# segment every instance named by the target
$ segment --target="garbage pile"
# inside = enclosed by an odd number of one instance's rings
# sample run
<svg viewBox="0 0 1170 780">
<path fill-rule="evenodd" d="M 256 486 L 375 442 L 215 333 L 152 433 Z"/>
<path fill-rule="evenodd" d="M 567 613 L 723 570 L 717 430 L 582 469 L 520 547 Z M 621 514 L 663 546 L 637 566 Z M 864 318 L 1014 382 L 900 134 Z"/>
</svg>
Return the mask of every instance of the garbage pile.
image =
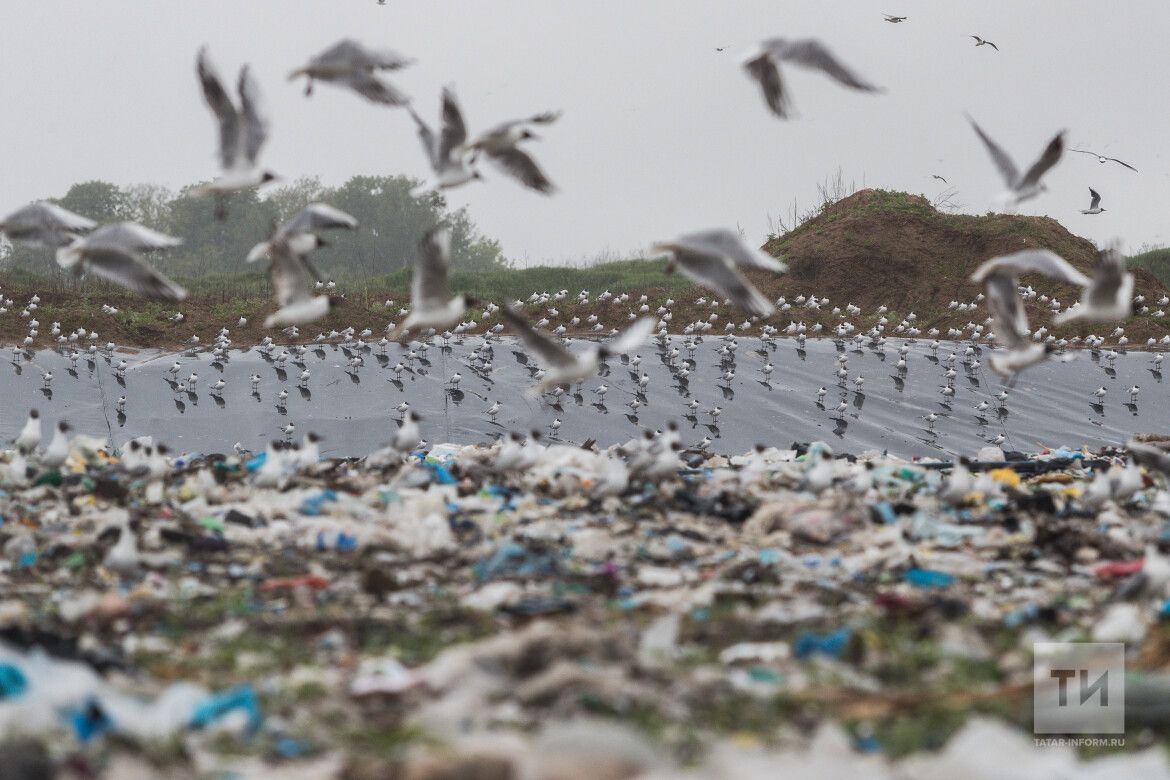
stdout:
<svg viewBox="0 0 1170 780">
<path fill-rule="evenodd" d="M 263 777 L 550 778 L 858 776 L 899 777 L 1169 776 L 1170 592 L 1168 457 L 1153 443 L 1093 452 L 1063 448 L 1025 455 L 987 448 L 970 462 L 905 461 L 874 452 L 840 456 L 820 442 L 729 457 L 681 449 L 671 430 L 602 451 L 514 436 L 491 447 L 442 445 L 407 454 L 382 451 L 364 459 L 317 460 L 310 446 L 274 444 L 260 454 L 169 454 L 146 439 L 113 454 L 99 438 L 75 437 L 58 465 L 13 451 L 0 455 L 0 768 L 4 777 Z M 1037 641 L 1124 642 L 1127 662 L 1125 745 L 1096 751 L 1032 743 L 1032 646 Z"/>
</svg>

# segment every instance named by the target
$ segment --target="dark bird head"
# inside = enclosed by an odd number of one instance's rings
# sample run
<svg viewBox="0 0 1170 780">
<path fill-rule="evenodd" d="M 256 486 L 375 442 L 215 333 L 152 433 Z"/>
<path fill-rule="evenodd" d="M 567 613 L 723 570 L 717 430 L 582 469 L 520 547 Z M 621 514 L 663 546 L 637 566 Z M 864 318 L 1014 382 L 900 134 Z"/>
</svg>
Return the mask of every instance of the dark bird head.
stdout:
<svg viewBox="0 0 1170 780">
<path fill-rule="evenodd" d="M 36 409 L 31 409 L 28 416 L 32 419 L 39 419 L 39 411 Z"/>
<path fill-rule="evenodd" d="M 265 170 L 261 175 L 261 184 L 264 184 L 279 180 L 279 176 L 269 170 Z"/>
</svg>

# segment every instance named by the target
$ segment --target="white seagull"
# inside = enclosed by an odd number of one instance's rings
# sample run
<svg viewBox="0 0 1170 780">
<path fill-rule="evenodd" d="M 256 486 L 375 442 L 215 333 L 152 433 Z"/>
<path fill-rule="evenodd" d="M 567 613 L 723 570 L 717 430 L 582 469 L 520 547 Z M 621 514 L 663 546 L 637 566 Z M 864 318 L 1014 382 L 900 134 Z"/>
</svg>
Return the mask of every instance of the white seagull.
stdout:
<svg viewBox="0 0 1170 780">
<path fill-rule="evenodd" d="M 409 103 L 410 99 L 394 86 L 379 78 L 377 72 L 383 70 L 391 71 L 400 69 L 412 64 L 414 60 L 389 49 L 369 49 L 353 39 L 344 39 L 310 59 L 307 64 L 291 72 L 289 81 L 302 76 L 307 77 L 305 96 L 312 95 L 314 79 L 346 87 L 372 102 L 390 106 L 401 106 Z"/>
<path fill-rule="evenodd" d="M 475 306 L 479 302 L 462 294 L 450 298 L 448 282 L 451 234 L 448 226 L 440 224 L 428 231 L 420 240 L 412 274 L 411 303 L 410 313 L 392 336 L 401 341 L 412 331 L 430 328 L 440 331 L 455 325 L 464 317 L 468 306 Z"/>
<path fill-rule="evenodd" d="M 790 101 L 780 70 L 780 63 L 785 62 L 821 71 L 842 85 L 861 91 L 876 92 L 881 90 L 863 79 L 844 65 L 817 39 L 798 39 L 770 38 L 764 40 L 744 58 L 743 66 L 748 75 L 759 84 L 768 107 L 779 118 L 788 118 L 790 114 Z"/>
<path fill-rule="evenodd" d="M 773 313 L 775 307 L 737 270 L 737 266 L 769 270 L 775 273 L 783 273 L 788 269 L 785 264 L 746 243 L 735 231 L 721 228 L 681 236 L 671 241 L 661 242 L 652 247 L 656 251 L 670 252 L 671 256 L 666 268 L 668 273 L 676 269 L 685 276 L 717 293 L 752 315 L 766 317 Z"/>
<path fill-rule="evenodd" d="M 597 371 L 601 361 L 610 356 L 628 353 L 646 340 L 657 326 L 657 319 L 653 317 L 641 318 L 616 337 L 607 342 L 591 344 L 589 348 L 579 353 L 572 353 L 550 336 L 534 328 L 525 317 L 510 305 L 504 305 L 503 310 L 504 320 L 519 337 L 527 349 L 536 354 L 548 369 L 535 387 L 531 389 L 530 394 L 538 394 L 550 387 L 570 384 L 590 377 Z"/>
<path fill-rule="evenodd" d="M 88 273 L 127 288 L 149 298 L 173 301 L 183 300 L 187 295 L 186 290 L 156 271 L 140 256 L 145 253 L 182 245 L 181 240 L 132 222 L 122 222 L 103 226 L 85 237 L 75 238 L 71 243 L 58 249 L 56 255 L 58 265 L 77 274 Z"/>
<path fill-rule="evenodd" d="M 95 222 L 54 204 L 46 202 L 37 202 L 26 205 L 6 216 L 0 224 L 0 229 L 10 240 L 39 243 L 48 248 L 53 249 L 69 244 L 75 238 L 74 234 L 88 231 L 97 226 Z"/>
<path fill-rule="evenodd" d="M 411 195 L 417 197 L 435 189 L 444 189 L 458 186 L 483 177 L 467 161 L 467 130 L 459 105 L 452 89 L 448 87 L 443 89 L 441 105 L 441 125 L 438 137 L 428 124 L 410 107 L 410 113 L 417 126 L 417 132 L 432 171 L 432 178 L 411 190 Z"/>
<path fill-rule="evenodd" d="M 1088 209 L 1080 211 L 1082 214 L 1089 215 L 1099 214 L 1105 211 L 1105 209 L 1099 206 L 1101 197 L 1096 191 L 1089 187 L 1089 190 L 1091 201 Z"/>
<path fill-rule="evenodd" d="M 1005 200 L 1009 204 L 1016 204 L 1037 196 L 1047 189 L 1041 181 L 1044 174 L 1058 162 L 1063 151 L 1064 131 L 1057 133 L 1049 143 L 1042 154 L 1025 172 L 1021 173 L 1009 155 L 988 136 L 972 118 L 968 116 L 971 125 L 985 146 L 1008 189 Z"/>
<path fill-rule="evenodd" d="M 267 118 L 261 111 L 259 89 L 246 64 L 240 70 L 237 87 L 240 103 L 238 110 L 228 95 L 204 47 L 199 52 L 197 58 L 197 70 L 205 100 L 217 119 L 219 127 L 219 152 L 221 175 L 209 183 L 198 188 L 196 194 L 216 196 L 216 218 L 226 219 L 226 197 L 234 193 L 253 189 L 278 178 L 273 172 L 258 168 L 259 154 L 268 137 L 269 127 Z"/>
</svg>

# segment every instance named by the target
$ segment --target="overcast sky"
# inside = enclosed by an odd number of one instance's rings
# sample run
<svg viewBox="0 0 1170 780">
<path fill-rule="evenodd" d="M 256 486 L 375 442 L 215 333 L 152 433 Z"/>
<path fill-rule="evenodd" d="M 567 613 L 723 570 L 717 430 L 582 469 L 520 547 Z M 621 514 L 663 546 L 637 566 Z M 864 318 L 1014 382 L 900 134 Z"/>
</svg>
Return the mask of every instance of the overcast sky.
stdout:
<svg viewBox="0 0 1170 780">
<path fill-rule="evenodd" d="M 233 0 L 52 2 L 7 5 L 0 58 L 5 104 L 0 209 L 63 193 L 74 181 L 157 182 L 176 188 L 215 174 L 214 127 L 194 77 L 194 53 L 205 42 L 225 79 L 249 61 L 260 80 L 273 125 L 265 163 L 287 179 L 316 175 L 333 185 L 355 174 L 426 174 L 425 163 L 407 112 L 374 106 L 347 92 L 321 84 L 310 99 L 284 77 L 299 62 L 345 36 L 412 55 L 418 63 L 392 77 L 434 119 L 441 85 L 455 84 L 470 128 L 555 107 L 566 113 L 533 151 L 561 191 L 547 199 L 486 168 L 487 182 L 448 192 L 453 206 L 467 205 L 478 225 L 520 263 L 559 262 L 630 252 L 681 231 L 737 224 L 762 241 L 772 215 L 815 199 L 817 183 L 839 168 L 858 184 L 935 195 L 943 188 L 930 174 L 946 176 L 969 212 L 985 212 L 1002 186 L 985 152 L 963 118 L 967 111 L 1024 167 L 1034 159 L 1054 132 L 1067 127 L 1071 146 L 1105 152 L 1134 164 L 1141 173 L 1069 153 L 1047 179 L 1051 192 L 1023 206 L 1023 213 L 1047 214 L 1097 243 L 1120 237 L 1128 249 L 1170 240 L 1164 221 L 1170 186 L 1165 152 L 1170 118 L 1161 83 L 1170 66 L 1165 37 L 1170 5 L 1161 0 L 1103 4 L 1079 1 L 882 0 L 881 4 L 734 0 L 594 0 L 583 4 L 548 0 L 386 0 Z M 812 72 L 787 72 L 798 117 L 786 122 L 773 118 L 739 65 L 743 51 L 762 36 L 819 37 L 860 73 L 888 90 L 882 96 L 851 92 Z M 1090 185 L 1102 193 L 1106 214 L 1082 217 Z M 975 48 L 970 33 L 995 41 L 1001 49 Z M 902 25 L 883 22 L 882 11 L 908 15 Z"/>
</svg>

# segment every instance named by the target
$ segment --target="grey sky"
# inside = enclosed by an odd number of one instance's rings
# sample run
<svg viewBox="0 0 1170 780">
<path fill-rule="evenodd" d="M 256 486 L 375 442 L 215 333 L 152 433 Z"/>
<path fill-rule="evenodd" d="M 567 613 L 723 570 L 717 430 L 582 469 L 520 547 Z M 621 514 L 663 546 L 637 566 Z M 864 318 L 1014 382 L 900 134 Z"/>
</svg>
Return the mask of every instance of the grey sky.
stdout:
<svg viewBox="0 0 1170 780">
<path fill-rule="evenodd" d="M 7 120 L 0 126 L 4 168 L 0 183 L 0 209 L 63 192 L 72 182 L 99 177 L 122 184 L 150 181 L 177 187 L 215 173 L 213 125 L 193 75 L 195 51 L 205 42 L 226 79 L 246 60 L 256 69 L 274 123 L 265 163 L 289 179 L 311 175 L 336 184 L 354 174 L 425 174 L 425 163 L 406 112 L 375 107 L 348 93 L 322 84 L 310 99 L 284 77 L 293 66 L 343 36 L 397 49 L 419 61 L 393 78 L 434 119 L 440 86 L 455 84 L 471 129 L 551 107 L 565 110 L 561 122 L 545 129 L 535 153 L 561 192 L 545 199 L 486 167 L 487 183 L 451 191 L 451 203 L 468 206 L 484 233 L 500 239 L 507 255 L 527 264 L 630 251 L 685 230 L 740 224 L 753 239 L 765 236 L 769 214 L 786 211 L 794 198 L 811 204 L 818 183 L 839 167 L 860 185 L 935 194 L 942 188 L 929 174 L 947 176 L 968 212 L 986 212 L 1002 184 L 962 114 L 967 111 L 1023 165 L 1028 165 L 1055 131 L 1067 127 L 1071 144 L 1109 153 L 1133 163 L 1141 174 L 1069 153 L 1047 179 L 1051 192 L 1023 206 L 1023 213 L 1050 214 L 1074 232 L 1102 242 L 1119 236 L 1129 249 L 1170 237 L 1163 223 L 1170 183 L 1163 149 L 1170 116 L 1161 88 L 1170 60 L 1164 41 L 1170 6 L 1163 2 L 882 0 L 881 4 L 784 1 L 612 0 L 573 3 L 550 0 L 387 0 L 235 0 L 54 2 L 9 5 L 0 57 Z M 798 117 L 785 123 L 772 117 L 739 65 L 741 54 L 759 37 L 820 37 L 859 73 L 888 90 L 883 96 L 853 93 L 814 73 L 787 71 Z M 1106 214 L 1082 217 L 1090 185 L 1102 193 Z M 974 47 L 970 33 L 995 41 L 1002 51 Z M 883 10 L 911 17 L 899 26 L 882 21 Z"/>
</svg>

